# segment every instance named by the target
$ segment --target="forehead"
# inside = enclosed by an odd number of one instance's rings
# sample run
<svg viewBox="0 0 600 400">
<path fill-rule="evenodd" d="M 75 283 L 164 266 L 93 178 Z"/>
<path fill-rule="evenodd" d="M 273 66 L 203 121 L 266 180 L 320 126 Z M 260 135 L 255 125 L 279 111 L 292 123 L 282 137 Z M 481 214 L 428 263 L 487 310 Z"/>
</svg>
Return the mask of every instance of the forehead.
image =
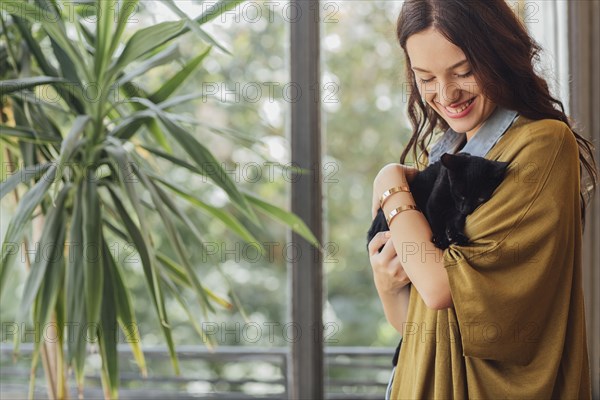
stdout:
<svg viewBox="0 0 600 400">
<path fill-rule="evenodd" d="M 465 54 L 459 47 L 452 43 L 434 28 L 430 28 L 426 30 L 412 35 L 407 39 L 406 48 L 412 67 L 418 67 L 433 72 L 445 72 L 447 68 L 464 59 L 465 59 Z"/>
</svg>

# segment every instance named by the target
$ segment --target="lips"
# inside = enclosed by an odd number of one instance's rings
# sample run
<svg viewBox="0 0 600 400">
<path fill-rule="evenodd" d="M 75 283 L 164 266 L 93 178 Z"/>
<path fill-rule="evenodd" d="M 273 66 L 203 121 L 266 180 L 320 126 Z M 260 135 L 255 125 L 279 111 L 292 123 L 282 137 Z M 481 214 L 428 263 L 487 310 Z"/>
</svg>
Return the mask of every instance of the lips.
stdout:
<svg viewBox="0 0 600 400">
<path fill-rule="evenodd" d="M 452 114 L 458 114 L 465 110 L 470 104 L 474 101 L 475 97 L 472 98 L 462 103 L 459 103 L 458 106 L 450 107 L 443 107 L 447 110 L 446 111 Z"/>
</svg>

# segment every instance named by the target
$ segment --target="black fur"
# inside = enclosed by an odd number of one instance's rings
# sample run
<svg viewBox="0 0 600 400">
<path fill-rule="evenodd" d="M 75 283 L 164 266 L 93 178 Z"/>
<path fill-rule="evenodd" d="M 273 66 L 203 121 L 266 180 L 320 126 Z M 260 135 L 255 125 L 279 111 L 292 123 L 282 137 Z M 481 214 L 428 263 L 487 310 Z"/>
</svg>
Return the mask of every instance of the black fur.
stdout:
<svg viewBox="0 0 600 400">
<path fill-rule="evenodd" d="M 431 240 L 437 248 L 446 249 L 452 243 L 463 245 L 468 244 L 468 239 L 463 233 L 466 217 L 491 197 L 493 193 L 503 180 L 508 162 L 493 161 L 477 156 L 473 156 L 468 153 L 460 153 L 454 154 L 444 153 L 439 160 L 416 174 L 410 185 L 410 189 L 417 206 L 424 214 L 430 225 L 433 235 Z M 367 245 L 378 232 L 390 230 L 381 207 L 367 234 Z"/>
</svg>

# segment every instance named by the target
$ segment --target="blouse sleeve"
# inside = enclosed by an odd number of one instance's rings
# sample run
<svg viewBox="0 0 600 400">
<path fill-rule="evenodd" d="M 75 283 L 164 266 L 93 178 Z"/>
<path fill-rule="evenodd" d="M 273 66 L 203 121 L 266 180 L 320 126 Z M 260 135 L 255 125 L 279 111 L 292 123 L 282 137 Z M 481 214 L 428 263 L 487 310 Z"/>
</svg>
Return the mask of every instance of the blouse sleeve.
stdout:
<svg viewBox="0 0 600 400">
<path fill-rule="evenodd" d="M 523 365 L 530 362 L 544 333 L 553 329 L 560 333 L 556 337 L 558 347 L 561 333 L 565 329 L 568 307 L 573 270 L 581 253 L 575 248 L 580 242 L 575 235 L 581 235 L 579 192 L 579 159 L 576 139 L 566 124 L 555 121 L 542 123 L 536 122 L 497 157 L 497 160 L 510 162 L 504 179 L 491 198 L 466 218 L 465 233 L 471 242 L 463 247 L 453 244 L 443 252 L 444 266 L 448 273 L 454 309 L 458 321 L 464 356 L 511 362 Z"/>
</svg>

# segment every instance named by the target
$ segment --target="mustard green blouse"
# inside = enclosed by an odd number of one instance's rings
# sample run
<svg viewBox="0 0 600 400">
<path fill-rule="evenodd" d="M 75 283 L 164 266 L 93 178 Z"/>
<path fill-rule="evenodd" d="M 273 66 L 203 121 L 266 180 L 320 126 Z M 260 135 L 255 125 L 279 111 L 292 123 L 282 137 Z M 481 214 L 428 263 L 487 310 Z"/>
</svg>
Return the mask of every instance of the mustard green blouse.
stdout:
<svg viewBox="0 0 600 400">
<path fill-rule="evenodd" d="M 466 218 L 465 232 L 472 242 L 466 246 L 452 245 L 443 252 L 444 266 L 448 274 L 453 302 L 452 308 L 438 310 L 428 309 L 415 287 L 411 286 L 409 309 L 391 394 L 391 399 L 591 399 L 582 280 L 582 240 L 579 191 L 580 181 L 578 149 L 575 137 L 566 124 L 556 120 L 530 120 L 520 115 L 485 156 L 489 159 L 510 162 L 506 176 L 491 198 Z"/>
</svg>

